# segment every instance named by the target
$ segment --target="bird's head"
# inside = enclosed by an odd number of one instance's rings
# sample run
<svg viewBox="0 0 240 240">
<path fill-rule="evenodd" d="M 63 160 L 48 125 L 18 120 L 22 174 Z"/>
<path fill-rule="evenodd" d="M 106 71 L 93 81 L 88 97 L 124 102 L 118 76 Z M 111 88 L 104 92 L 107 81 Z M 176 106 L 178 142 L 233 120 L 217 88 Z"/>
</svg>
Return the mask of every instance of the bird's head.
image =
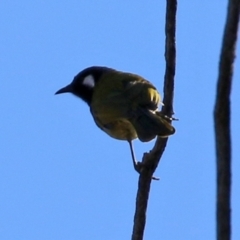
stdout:
<svg viewBox="0 0 240 240">
<path fill-rule="evenodd" d="M 68 92 L 73 94 L 79 97 L 84 100 L 87 104 L 90 104 L 92 99 L 93 91 L 94 88 L 96 84 L 101 78 L 102 75 L 107 72 L 112 71 L 113 71 L 113 69 L 105 67 L 94 66 L 85 69 L 76 75 L 73 80 L 70 84 L 58 90 L 55 94 L 68 93 Z"/>
</svg>

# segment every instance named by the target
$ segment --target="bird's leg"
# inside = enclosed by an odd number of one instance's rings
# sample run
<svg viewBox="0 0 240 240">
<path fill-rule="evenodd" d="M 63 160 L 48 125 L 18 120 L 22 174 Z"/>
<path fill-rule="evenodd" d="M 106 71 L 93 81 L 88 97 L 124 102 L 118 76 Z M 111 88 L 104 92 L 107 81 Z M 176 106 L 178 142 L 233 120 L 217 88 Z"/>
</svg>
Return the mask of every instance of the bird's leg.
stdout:
<svg viewBox="0 0 240 240">
<path fill-rule="evenodd" d="M 131 140 L 128 141 L 128 142 L 130 146 L 131 154 L 134 168 L 139 174 L 140 172 L 140 163 L 137 161 L 136 160 L 134 152 L 133 145 Z"/>
<path fill-rule="evenodd" d="M 131 140 L 127 141 L 129 142 L 131 153 L 133 164 L 135 170 L 140 174 L 141 169 L 142 165 L 142 163 L 137 161 L 136 160 L 133 148 L 133 145 Z M 159 180 L 159 178 L 152 176 L 152 179 L 155 180 Z"/>
</svg>

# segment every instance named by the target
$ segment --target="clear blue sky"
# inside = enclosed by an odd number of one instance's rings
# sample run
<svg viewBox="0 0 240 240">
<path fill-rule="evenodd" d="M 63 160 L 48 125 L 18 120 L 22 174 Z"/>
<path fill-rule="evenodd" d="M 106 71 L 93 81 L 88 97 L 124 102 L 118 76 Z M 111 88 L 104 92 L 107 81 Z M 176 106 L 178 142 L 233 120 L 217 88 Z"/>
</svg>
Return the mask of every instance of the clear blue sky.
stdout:
<svg viewBox="0 0 240 240">
<path fill-rule="evenodd" d="M 1 155 L 0 168 L 0 240 L 67 240 L 88 239 L 121 240 L 130 239 L 132 228 L 138 177 L 132 166 L 128 143 L 112 139 L 96 127 L 85 103 L 70 94 L 54 96 L 55 91 L 68 84 L 77 73 L 86 67 L 94 65 L 102 65 L 139 74 L 152 82 L 162 92 L 165 67 L 164 56 L 164 47 L 165 1 L 113 1 L 81 1 L 77 0 L 61 1 L 4 1 L 0 2 L 0 54 L 1 101 L 0 142 Z M 155 175 L 160 177 L 160 181 L 152 183 L 145 235 L 145 239 L 158 240 L 192 240 L 215 239 L 215 159 L 213 123 L 213 110 L 220 48 L 226 13 L 227 1 L 179 1 L 177 19 L 177 61 L 174 108 L 178 122 L 174 122 L 177 132 L 170 139 L 166 150 Z M 233 188 L 232 193 L 233 240 L 240 239 L 240 174 L 239 128 L 240 116 L 239 100 L 240 78 L 240 51 L 238 46 L 232 93 Z M 145 151 L 150 150 L 154 142 L 145 143 L 134 141 L 135 151 L 139 160 Z"/>
</svg>

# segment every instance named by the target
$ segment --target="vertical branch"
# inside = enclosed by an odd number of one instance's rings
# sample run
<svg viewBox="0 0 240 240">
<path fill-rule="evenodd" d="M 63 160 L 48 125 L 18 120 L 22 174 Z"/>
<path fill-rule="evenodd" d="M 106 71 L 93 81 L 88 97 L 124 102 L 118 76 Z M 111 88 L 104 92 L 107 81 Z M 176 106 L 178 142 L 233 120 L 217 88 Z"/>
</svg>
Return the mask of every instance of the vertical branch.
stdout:
<svg viewBox="0 0 240 240">
<path fill-rule="evenodd" d="M 217 205 L 216 209 L 217 231 L 217 240 L 230 240 L 231 236 L 231 208 L 230 204 L 231 192 L 231 141 L 230 118 L 230 98 L 233 70 L 233 64 L 235 56 L 235 48 L 236 44 L 240 10 L 240 0 L 229 0 L 226 23 L 224 31 L 222 46 L 219 65 L 219 74 L 217 82 L 217 89 L 215 106 L 214 111 L 215 137 L 216 144 L 217 184 Z"/>
<path fill-rule="evenodd" d="M 174 84 L 175 71 L 176 57 L 176 39 L 175 35 L 176 31 L 176 18 L 177 4 L 177 0 L 173 0 L 171 1 L 167 1 L 166 19 L 165 32 L 166 37 L 165 42 L 165 53 L 166 67 L 164 79 L 164 106 L 162 110 L 166 115 L 171 116 L 174 114 L 173 109 Z"/>
<path fill-rule="evenodd" d="M 165 149 L 167 142 L 168 138 L 157 138 L 157 139 L 153 148 L 149 153 L 145 153 L 143 157 L 142 163 L 142 167 L 141 172 L 139 176 L 137 197 L 136 198 L 136 206 L 134 218 L 134 222 L 132 234 L 132 240 L 143 240 L 144 231 L 146 220 L 146 214 L 151 183 L 153 174 L 158 166 L 160 159 Z M 165 56 L 166 62 L 166 69 L 164 81 L 164 103 L 165 105 L 163 109 L 164 114 L 171 116 L 173 112 L 173 106 L 172 108 L 173 100 L 174 85 L 175 65 L 176 52 L 175 45 L 175 35 L 177 0 L 167 0 L 166 13 L 166 25 L 165 29 L 166 37 Z"/>
</svg>

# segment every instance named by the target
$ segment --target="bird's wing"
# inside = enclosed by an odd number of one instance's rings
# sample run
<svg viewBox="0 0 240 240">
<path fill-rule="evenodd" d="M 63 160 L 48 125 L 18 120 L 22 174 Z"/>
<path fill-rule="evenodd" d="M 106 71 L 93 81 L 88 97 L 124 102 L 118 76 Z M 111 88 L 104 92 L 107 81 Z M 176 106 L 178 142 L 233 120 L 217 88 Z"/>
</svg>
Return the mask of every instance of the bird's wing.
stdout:
<svg viewBox="0 0 240 240">
<path fill-rule="evenodd" d="M 98 110 L 99 112 L 112 114 L 113 117 L 121 116 L 126 118 L 129 113 L 129 111 L 133 111 L 139 107 L 139 106 L 145 108 L 152 110 L 156 110 L 160 101 L 160 96 L 155 87 L 151 83 L 137 75 L 129 73 L 116 72 L 109 72 L 104 76 L 102 78 L 95 87 L 92 101 L 91 105 L 93 110 Z"/>
<path fill-rule="evenodd" d="M 123 90 L 121 93 L 128 100 L 131 107 L 127 113 L 127 117 L 136 130 L 138 137 L 141 141 L 149 141 L 156 137 L 157 135 L 161 137 L 166 137 L 172 134 L 174 134 L 175 130 L 173 126 L 164 118 L 160 116 L 155 113 L 161 100 L 160 95 L 155 87 L 151 83 L 144 79 L 136 75 L 130 74 L 129 75 L 122 78 Z"/>
<path fill-rule="evenodd" d="M 123 93 L 132 104 L 133 102 L 133 108 L 143 107 L 144 108 L 151 110 L 156 110 L 161 100 L 160 95 L 157 90 L 151 83 L 144 79 L 136 75 L 130 74 L 131 77 L 124 79 L 123 80 L 124 89 L 124 93 Z"/>
</svg>

